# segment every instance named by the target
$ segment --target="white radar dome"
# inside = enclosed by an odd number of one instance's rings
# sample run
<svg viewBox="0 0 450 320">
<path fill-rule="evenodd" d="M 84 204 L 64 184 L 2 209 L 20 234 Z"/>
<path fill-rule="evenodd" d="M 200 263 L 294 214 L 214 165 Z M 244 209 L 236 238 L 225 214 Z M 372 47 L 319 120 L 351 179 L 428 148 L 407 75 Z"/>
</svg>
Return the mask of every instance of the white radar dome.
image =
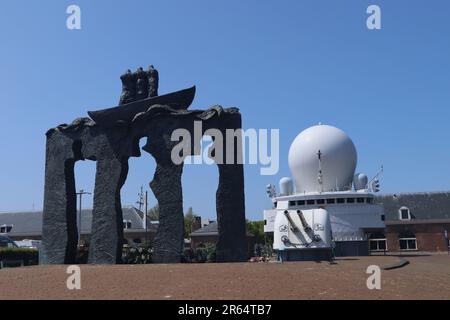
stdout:
<svg viewBox="0 0 450 320">
<path fill-rule="evenodd" d="M 288 159 L 291 172 L 294 179 L 297 193 L 342 191 L 351 189 L 354 174 L 357 162 L 357 154 L 356 149 L 352 141 L 345 132 L 335 127 L 328 125 L 317 125 L 309 128 L 300 133 L 294 140 L 290 147 Z"/>
<path fill-rule="evenodd" d="M 293 188 L 293 182 L 291 178 L 287 177 L 284 177 L 280 179 L 279 183 L 280 191 L 280 195 L 282 196 L 286 196 L 291 195 L 294 193 Z"/>
<path fill-rule="evenodd" d="M 355 190 L 362 190 L 366 189 L 368 182 L 368 176 L 362 173 L 358 173 L 354 175 L 353 183 Z"/>
</svg>

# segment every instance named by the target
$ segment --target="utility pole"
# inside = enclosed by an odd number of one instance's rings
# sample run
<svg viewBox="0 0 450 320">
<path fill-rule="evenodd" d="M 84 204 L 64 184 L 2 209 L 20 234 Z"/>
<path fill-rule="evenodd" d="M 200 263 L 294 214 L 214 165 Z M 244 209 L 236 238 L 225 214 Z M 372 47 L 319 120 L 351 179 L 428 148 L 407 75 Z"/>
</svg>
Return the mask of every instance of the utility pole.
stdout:
<svg viewBox="0 0 450 320">
<path fill-rule="evenodd" d="M 145 245 L 149 244 L 148 243 L 148 238 L 147 231 L 148 233 L 147 225 L 147 221 L 148 203 L 148 191 L 146 191 L 145 194 L 145 208 L 144 217 L 143 222 L 144 220 L 145 236 Z"/>
<path fill-rule="evenodd" d="M 139 199 L 136 203 L 139 207 L 139 211 L 142 211 L 142 207 L 144 204 L 143 200 L 144 200 L 143 186 L 141 186 L 141 190 L 139 194 L 138 195 Z"/>
<path fill-rule="evenodd" d="M 81 190 L 75 195 L 79 196 L 79 207 L 78 226 L 78 247 L 80 247 L 81 243 L 81 223 L 82 205 L 82 196 L 85 195 L 91 195 L 91 193 L 87 192 L 86 193 L 83 189 L 79 189 Z"/>
</svg>

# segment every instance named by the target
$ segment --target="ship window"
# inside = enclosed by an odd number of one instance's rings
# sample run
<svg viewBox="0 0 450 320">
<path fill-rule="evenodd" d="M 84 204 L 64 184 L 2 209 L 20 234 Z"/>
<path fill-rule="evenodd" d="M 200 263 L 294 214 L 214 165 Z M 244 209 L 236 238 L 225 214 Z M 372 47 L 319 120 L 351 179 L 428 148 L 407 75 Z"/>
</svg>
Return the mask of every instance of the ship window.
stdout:
<svg viewBox="0 0 450 320">
<path fill-rule="evenodd" d="M 383 215 L 385 214 L 381 215 L 381 220 L 384 221 L 385 221 L 385 215 Z"/>
<path fill-rule="evenodd" d="M 277 202 L 275 202 L 274 205 L 275 208 L 277 208 Z"/>
<path fill-rule="evenodd" d="M 343 198 L 338 198 L 337 201 L 337 203 L 341 203 L 339 204 L 345 203 L 345 199 Z"/>
<path fill-rule="evenodd" d="M 297 203 L 297 205 L 301 206 L 304 205 L 305 205 L 305 201 L 303 200 L 299 200 Z"/>
<path fill-rule="evenodd" d="M 313 199 L 309 200 L 306 201 L 307 205 L 314 205 L 315 204 L 315 200 Z"/>
<path fill-rule="evenodd" d="M 325 200 L 323 199 L 317 199 L 317 204 L 324 204 L 325 202 Z"/>
<path fill-rule="evenodd" d="M 355 198 L 347 198 L 347 203 L 354 203 L 355 202 Z"/>
<path fill-rule="evenodd" d="M 367 198 L 366 202 L 369 204 L 373 203 L 372 202 L 372 198 Z"/>
<path fill-rule="evenodd" d="M 357 198 L 357 202 L 360 203 L 364 203 L 364 198 Z"/>
<path fill-rule="evenodd" d="M 296 202 L 294 201 L 289 201 L 289 206 L 295 206 L 296 204 Z"/>
<path fill-rule="evenodd" d="M 327 203 L 330 204 L 334 204 L 335 203 L 335 199 L 327 199 Z"/>
</svg>

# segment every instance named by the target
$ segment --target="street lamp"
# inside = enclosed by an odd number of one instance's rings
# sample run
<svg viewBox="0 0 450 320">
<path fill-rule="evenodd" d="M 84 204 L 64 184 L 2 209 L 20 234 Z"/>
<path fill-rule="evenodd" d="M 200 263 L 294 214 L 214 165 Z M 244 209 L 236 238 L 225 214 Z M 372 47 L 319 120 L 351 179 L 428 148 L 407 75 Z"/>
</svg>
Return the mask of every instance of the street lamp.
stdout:
<svg viewBox="0 0 450 320">
<path fill-rule="evenodd" d="M 85 195 L 91 195 L 91 193 L 87 192 L 86 193 L 83 189 L 79 189 L 81 190 L 77 193 L 76 193 L 79 198 L 79 208 L 78 227 L 78 247 L 80 247 L 81 243 L 81 223 L 82 205 L 82 196 Z"/>
</svg>

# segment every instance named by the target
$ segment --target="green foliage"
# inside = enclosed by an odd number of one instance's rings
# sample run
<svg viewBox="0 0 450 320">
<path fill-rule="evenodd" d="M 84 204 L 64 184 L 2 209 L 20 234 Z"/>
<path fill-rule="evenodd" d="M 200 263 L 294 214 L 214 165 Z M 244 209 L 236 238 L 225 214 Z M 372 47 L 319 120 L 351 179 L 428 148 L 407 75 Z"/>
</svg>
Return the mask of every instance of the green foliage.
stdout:
<svg viewBox="0 0 450 320">
<path fill-rule="evenodd" d="M 122 253 L 122 260 L 124 264 L 148 264 L 152 262 L 151 258 L 152 252 L 152 248 L 147 246 L 144 246 L 140 244 L 135 244 L 132 246 L 124 246 Z"/>
<path fill-rule="evenodd" d="M 152 208 L 148 210 L 147 215 L 148 219 L 152 221 L 158 221 L 159 219 L 159 215 L 160 211 L 159 209 L 159 205 L 157 205 Z"/>
<path fill-rule="evenodd" d="M 186 213 L 184 217 L 184 236 L 185 238 L 189 238 L 189 234 L 192 233 L 193 226 L 195 221 L 195 215 L 191 206 Z"/>
<path fill-rule="evenodd" d="M 6 248 L 0 248 L 0 260 L 23 260 L 25 265 L 31 265 L 38 264 L 39 257 L 39 253 L 38 249 L 30 248 L 4 247 Z"/>
<path fill-rule="evenodd" d="M 255 236 L 255 243 L 264 244 L 266 240 L 265 238 L 264 229 L 264 221 L 251 221 L 247 220 L 246 223 L 247 231 Z"/>
<path fill-rule="evenodd" d="M 190 263 L 194 262 L 195 258 L 195 251 L 191 248 L 185 248 L 183 251 L 182 258 L 182 262 L 185 263 Z"/>
<path fill-rule="evenodd" d="M 264 257 L 268 258 L 272 257 L 274 253 L 273 250 L 272 242 L 271 244 L 263 245 L 261 247 L 261 256 Z"/>
<path fill-rule="evenodd" d="M 216 260 L 216 244 L 212 243 L 204 243 L 202 247 L 198 247 L 195 251 L 195 260 L 198 262 L 215 262 Z"/>
</svg>

